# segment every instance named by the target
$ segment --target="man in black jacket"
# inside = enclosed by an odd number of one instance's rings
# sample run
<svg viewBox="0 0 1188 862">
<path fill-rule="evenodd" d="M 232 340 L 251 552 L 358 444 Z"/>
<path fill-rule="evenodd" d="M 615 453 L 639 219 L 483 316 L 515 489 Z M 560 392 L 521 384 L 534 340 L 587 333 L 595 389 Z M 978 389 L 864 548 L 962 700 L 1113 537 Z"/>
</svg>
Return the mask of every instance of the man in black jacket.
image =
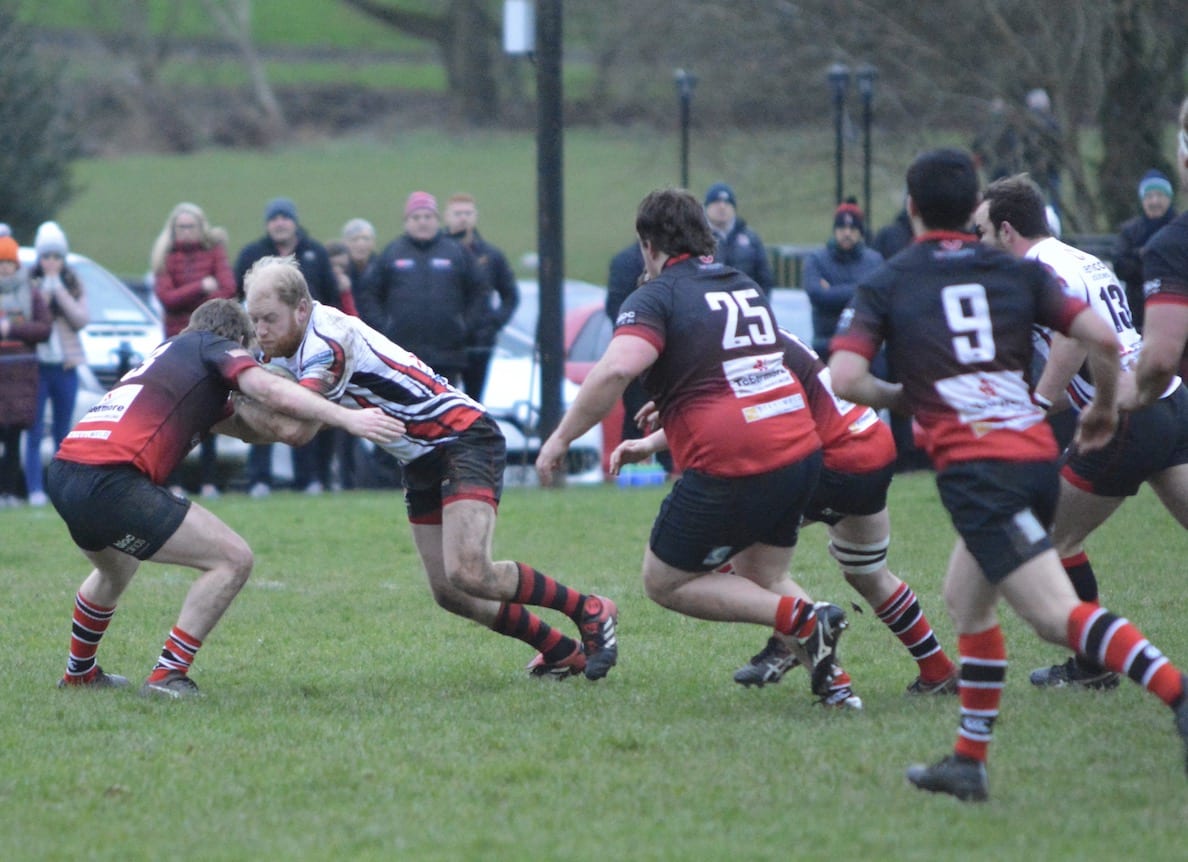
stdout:
<svg viewBox="0 0 1188 862">
<path fill-rule="evenodd" d="M 482 403 L 493 348 L 499 331 L 508 323 L 519 304 L 520 298 L 517 281 L 504 253 L 481 236 L 477 229 L 478 212 L 475 200 L 470 194 L 460 193 L 452 196 L 447 203 L 444 215 L 445 226 L 449 236 L 469 251 L 475 258 L 485 277 L 487 292 L 483 302 L 482 313 L 472 332 L 463 382 L 466 394 Z M 497 295 L 499 302 L 496 308 L 492 302 Z"/>
<path fill-rule="evenodd" d="M 467 348 L 472 332 L 483 315 L 487 292 L 486 281 L 473 255 L 441 231 L 436 199 L 425 191 L 411 193 L 405 205 L 405 232 L 388 244 L 364 276 L 356 301 L 360 318 L 397 344 L 418 356 L 453 385 L 458 385 L 467 363 Z"/>
<path fill-rule="evenodd" d="M 1170 180 L 1160 171 L 1152 169 L 1145 172 L 1138 185 L 1138 192 L 1142 213 L 1126 221 L 1119 228 L 1117 246 L 1113 263 L 1115 274 L 1123 282 L 1133 322 L 1137 331 L 1142 332 L 1144 319 L 1143 271 L 1141 253 L 1148 241 L 1163 227 L 1175 219 L 1178 214 L 1173 205 L 1173 188 Z"/>
<path fill-rule="evenodd" d="M 775 284 L 775 279 L 762 241 L 756 232 L 748 227 L 746 222 L 737 216 L 737 202 L 733 189 L 725 183 L 720 182 L 709 186 L 704 203 L 706 215 L 716 240 L 715 259 L 744 273 L 757 283 L 766 295 Z"/>
</svg>

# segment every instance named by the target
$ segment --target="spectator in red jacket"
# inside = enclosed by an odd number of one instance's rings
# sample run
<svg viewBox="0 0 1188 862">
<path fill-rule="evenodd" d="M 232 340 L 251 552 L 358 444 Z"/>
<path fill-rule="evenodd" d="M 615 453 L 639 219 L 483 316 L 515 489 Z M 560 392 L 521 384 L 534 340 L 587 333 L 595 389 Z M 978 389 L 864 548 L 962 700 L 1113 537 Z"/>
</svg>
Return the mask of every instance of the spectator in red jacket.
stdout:
<svg viewBox="0 0 1188 862">
<path fill-rule="evenodd" d="M 202 209 L 194 203 L 182 202 L 173 208 L 151 251 L 150 266 L 153 276 L 154 291 L 164 310 L 164 336 L 169 339 L 181 332 L 189 324 L 191 313 L 210 298 L 235 298 L 237 281 L 228 261 L 226 231 L 219 227 L 212 227 Z M 217 497 L 216 471 L 217 449 L 214 434 L 208 434 L 202 441 L 200 451 L 200 471 L 201 495 L 206 498 Z M 168 484 L 175 494 L 185 494 L 176 471 Z"/>
</svg>

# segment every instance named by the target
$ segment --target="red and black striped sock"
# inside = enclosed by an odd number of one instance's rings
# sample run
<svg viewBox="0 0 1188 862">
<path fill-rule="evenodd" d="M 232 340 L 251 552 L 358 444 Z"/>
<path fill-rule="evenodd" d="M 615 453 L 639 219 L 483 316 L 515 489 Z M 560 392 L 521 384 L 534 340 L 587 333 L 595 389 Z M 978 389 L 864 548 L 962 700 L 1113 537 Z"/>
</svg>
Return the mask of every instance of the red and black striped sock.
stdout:
<svg viewBox="0 0 1188 862">
<path fill-rule="evenodd" d="M 148 678 L 148 682 L 157 682 L 162 680 L 172 671 L 188 673 L 197 651 L 203 643 L 176 626 L 171 631 L 164 645 L 161 655 Z"/>
<path fill-rule="evenodd" d="M 545 607 L 559 611 L 580 624 L 580 617 L 585 597 L 582 593 L 567 587 L 556 580 L 523 563 L 516 562 L 518 573 L 518 582 L 515 603 Z"/>
<path fill-rule="evenodd" d="M 918 664 L 921 678 L 927 682 L 936 682 L 946 678 L 954 671 L 954 665 L 942 648 L 920 606 L 914 591 L 905 583 L 901 583 L 892 595 L 879 607 L 875 609 L 878 616 L 907 649 Z"/>
<path fill-rule="evenodd" d="M 67 684 L 86 684 L 98 673 L 95 657 L 101 640 L 110 623 L 115 611 L 115 607 L 103 607 L 87 600 L 79 592 L 76 596 L 75 608 L 73 613 L 69 655 L 66 672 L 64 678 Z"/>
<path fill-rule="evenodd" d="M 958 644 L 960 667 L 959 691 L 961 723 L 954 751 L 957 755 L 983 762 L 987 759 L 988 747 L 992 739 L 993 726 L 998 716 L 1007 668 L 1005 641 L 1001 628 L 997 625 L 982 632 L 959 635 Z"/>
<path fill-rule="evenodd" d="M 1068 621 L 1068 641 L 1072 649 L 1112 671 L 1124 674 L 1174 708 L 1184 694 L 1182 672 L 1173 664 L 1130 622 L 1093 603 L 1082 603 L 1073 610 Z"/>
<path fill-rule="evenodd" d="M 811 635 L 816 626 L 816 617 L 812 603 L 793 596 L 782 596 L 779 601 L 774 626 L 775 630 L 783 634 L 802 639 Z"/>
<path fill-rule="evenodd" d="M 523 641 L 541 652 L 546 663 L 554 663 L 572 655 L 578 643 L 547 624 L 521 604 L 515 603 L 502 603 L 491 628 L 497 633 Z"/>
</svg>

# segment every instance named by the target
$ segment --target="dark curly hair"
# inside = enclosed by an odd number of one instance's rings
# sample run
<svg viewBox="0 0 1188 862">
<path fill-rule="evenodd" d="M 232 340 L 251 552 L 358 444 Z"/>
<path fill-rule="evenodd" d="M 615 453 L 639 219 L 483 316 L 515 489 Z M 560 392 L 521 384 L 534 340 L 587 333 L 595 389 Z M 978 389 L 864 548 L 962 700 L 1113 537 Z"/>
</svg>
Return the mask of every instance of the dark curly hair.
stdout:
<svg viewBox="0 0 1188 862">
<path fill-rule="evenodd" d="M 715 254 L 716 242 L 702 206 L 694 196 L 682 189 L 667 188 L 650 192 L 638 206 L 635 229 L 640 239 L 651 243 L 654 248 L 669 255 L 689 254 L 696 256 L 709 256 Z"/>
</svg>

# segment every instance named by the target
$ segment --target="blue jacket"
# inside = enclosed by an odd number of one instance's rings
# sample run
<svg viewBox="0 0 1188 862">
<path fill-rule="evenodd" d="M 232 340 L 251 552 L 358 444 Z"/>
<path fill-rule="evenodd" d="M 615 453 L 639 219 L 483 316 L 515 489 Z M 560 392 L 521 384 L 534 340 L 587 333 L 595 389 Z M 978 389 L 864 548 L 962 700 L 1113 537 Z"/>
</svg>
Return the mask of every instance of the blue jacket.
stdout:
<svg viewBox="0 0 1188 862">
<path fill-rule="evenodd" d="M 802 285 L 808 295 L 812 309 L 813 335 L 813 349 L 823 358 L 827 358 L 829 342 L 837 328 L 839 317 L 852 299 L 857 284 L 880 267 L 884 259 L 879 253 L 859 242 L 852 250 L 844 252 L 838 248 L 835 240 L 831 239 L 824 247 L 813 252 L 805 259 L 802 272 Z"/>
</svg>

